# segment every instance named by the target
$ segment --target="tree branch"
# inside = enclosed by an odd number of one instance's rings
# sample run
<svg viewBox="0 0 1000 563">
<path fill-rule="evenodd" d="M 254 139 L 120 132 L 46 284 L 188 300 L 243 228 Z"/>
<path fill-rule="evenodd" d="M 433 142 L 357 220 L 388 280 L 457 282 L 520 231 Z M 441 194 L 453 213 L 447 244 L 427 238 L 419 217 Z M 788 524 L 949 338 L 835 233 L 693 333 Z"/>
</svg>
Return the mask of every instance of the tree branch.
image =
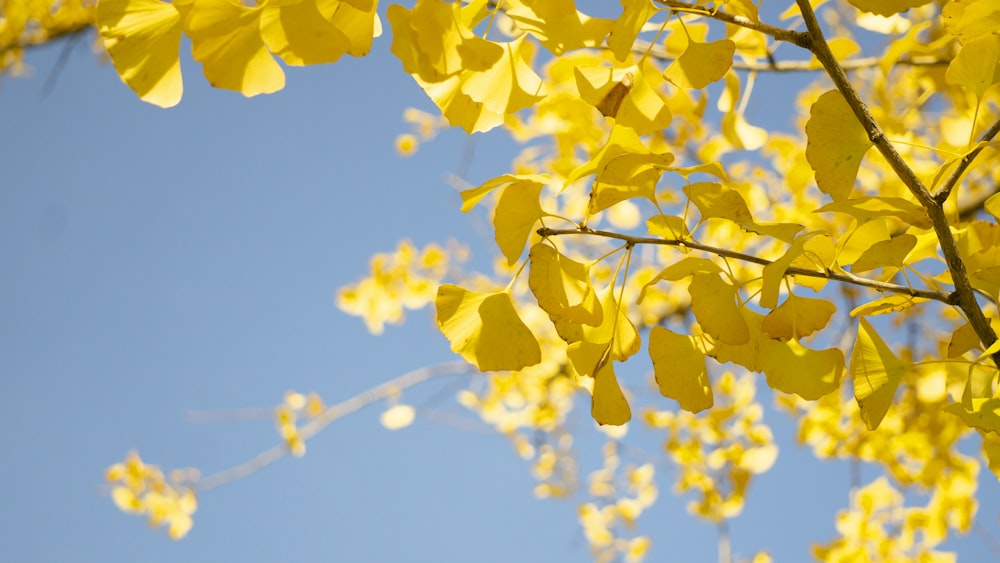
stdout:
<svg viewBox="0 0 1000 563">
<path fill-rule="evenodd" d="M 647 237 L 638 237 L 584 227 L 576 229 L 563 229 L 539 228 L 536 233 L 543 237 L 569 235 L 590 235 L 620 240 L 632 244 L 644 244 L 683 247 L 764 266 L 771 265 L 773 261 L 747 254 L 690 241 Z M 795 275 L 819 278 L 866 287 L 880 291 L 907 295 L 941 302 L 952 305 L 956 305 L 955 294 L 935 290 L 921 289 L 864 278 L 845 272 L 819 271 L 796 267 L 790 267 L 785 270 L 785 275 Z"/>
<path fill-rule="evenodd" d="M 796 0 L 807 28 L 809 38 L 805 45 L 819 60 L 863 127 L 876 147 L 900 179 L 925 208 L 931 220 L 955 287 L 955 304 L 964 312 L 983 345 L 988 348 L 998 339 L 975 298 L 974 292 L 942 205 L 935 198 L 907 164 L 889 141 L 846 75 L 827 44 L 816 16 L 808 0 Z M 1000 367 L 1000 353 L 992 355 L 994 362 Z"/>
<path fill-rule="evenodd" d="M 788 42 L 806 48 L 809 40 L 808 34 L 778 27 L 758 21 L 754 21 L 745 17 L 727 13 L 720 10 L 710 11 L 703 6 L 674 0 L 655 0 L 656 3 L 667 7 L 701 15 L 713 19 L 742 27 L 763 33 L 777 40 Z"/>
<path fill-rule="evenodd" d="M 981 152 L 986 144 L 981 144 L 962 158 L 955 169 L 944 182 L 938 193 L 934 195 L 935 201 L 939 204 L 943 204 L 948 198 L 950 194 L 973 161 Z M 1000 131 L 1000 118 L 992 126 L 983 133 L 979 140 L 979 143 L 987 143 L 993 140 Z"/>
</svg>

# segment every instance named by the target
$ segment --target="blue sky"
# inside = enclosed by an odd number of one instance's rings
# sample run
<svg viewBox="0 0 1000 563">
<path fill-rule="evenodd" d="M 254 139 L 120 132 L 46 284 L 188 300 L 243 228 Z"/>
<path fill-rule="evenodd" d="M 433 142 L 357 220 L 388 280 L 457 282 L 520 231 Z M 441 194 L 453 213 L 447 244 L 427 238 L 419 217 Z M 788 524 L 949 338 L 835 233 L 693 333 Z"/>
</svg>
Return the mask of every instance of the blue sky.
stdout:
<svg viewBox="0 0 1000 563">
<path fill-rule="evenodd" d="M 277 443 L 272 421 L 191 423 L 185 413 L 275 406 L 286 390 L 316 391 L 333 403 L 417 367 L 455 359 L 425 310 L 379 337 L 366 334 L 363 323 L 335 309 L 335 289 L 364 275 L 371 253 L 389 251 L 404 236 L 419 244 L 458 238 L 484 257 L 495 250 L 481 223 L 458 212 L 458 196 L 444 177 L 460 163 L 465 136 L 451 130 L 407 160 L 397 157 L 392 141 L 407 129 L 400 116 L 407 106 L 431 109 L 430 103 L 389 53 L 389 37 L 382 37 L 370 58 L 305 69 L 288 69 L 288 85 L 278 94 L 250 99 L 208 87 L 197 65 L 184 59 L 186 95 L 179 107 L 165 111 L 142 103 L 80 42 L 47 97 L 40 92 L 61 48 L 40 48 L 27 59 L 37 74 L 32 80 L 3 80 L 0 96 L 0 401 L 0 480 L 0 560 L 13 562 L 410 561 L 580 561 L 588 558 L 573 502 L 536 500 L 528 466 L 498 434 L 423 420 L 404 430 L 390 433 L 378 425 L 378 406 L 342 420 L 311 441 L 305 458 L 284 460 L 249 478 L 203 495 L 191 534 L 180 543 L 117 510 L 101 489 L 103 470 L 134 447 L 147 462 L 169 468 L 195 466 L 207 474 L 241 462 Z M 785 419 L 771 415 L 782 448 L 777 467 L 754 483 L 747 509 L 732 525 L 734 551 L 745 556 L 767 547 L 779 561 L 805 561 L 810 542 L 832 540 L 835 512 L 846 504 L 849 470 L 845 464 L 819 463 L 791 442 L 793 430 Z M 660 476 L 660 500 L 639 525 L 654 538 L 653 560 L 708 561 L 715 559 L 715 529 L 686 517 L 683 500 L 669 494 L 671 470 Z M 469 177 L 473 184 L 505 171 L 514 150 L 501 136 L 478 136 Z M 448 394 L 460 388 L 450 378 L 408 393 L 410 402 L 461 413 Z M 580 407 L 576 416 L 584 474 L 597 466 L 600 437 Z M 987 473 L 982 480 L 982 523 L 996 535 L 997 481 Z M 971 561 L 987 558 L 987 545 L 973 534 L 955 544 Z"/>
</svg>

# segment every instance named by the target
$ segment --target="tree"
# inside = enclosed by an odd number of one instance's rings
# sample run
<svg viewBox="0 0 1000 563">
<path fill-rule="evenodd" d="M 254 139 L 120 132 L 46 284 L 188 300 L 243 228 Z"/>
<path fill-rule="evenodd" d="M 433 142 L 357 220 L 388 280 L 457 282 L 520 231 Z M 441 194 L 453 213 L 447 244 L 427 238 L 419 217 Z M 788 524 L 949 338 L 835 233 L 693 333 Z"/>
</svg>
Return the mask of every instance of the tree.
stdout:
<svg viewBox="0 0 1000 563">
<path fill-rule="evenodd" d="M 740 0 L 713 6 L 670 1 L 626 1 L 613 17 L 589 17 L 571 3 L 421 1 L 385 10 L 394 53 L 451 125 L 472 133 L 504 128 L 524 147 L 508 174 L 475 181 L 461 192 L 463 212 L 488 208 L 501 256 L 493 272 L 462 269 L 458 247 L 400 245 L 393 253 L 374 256 L 370 276 L 339 293 L 340 308 L 362 317 L 371 332 L 403 319 L 405 310 L 434 304 L 437 326 L 466 364 L 489 374 L 483 387 L 460 392 L 457 400 L 507 436 L 534 465 L 540 497 L 573 495 L 575 471 L 566 422 L 574 407 L 589 401 L 591 417 L 606 429 L 605 465 L 590 475 L 590 500 L 581 504 L 580 521 L 596 559 L 642 559 L 650 539 L 629 535 L 628 528 L 656 499 L 653 464 L 622 465 L 623 426 L 631 420 L 655 430 L 678 470 L 674 488 L 691 496 L 691 513 L 720 527 L 741 511 L 752 477 L 770 469 L 778 453 L 754 392 L 760 373 L 817 457 L 876 465 L 886 475 L 868 484 L 854 482 L 850 510 L 838 516 L 838 537 L 815 545 L 818 560 L 951 560 L 941 542 L 974 526 L 979 466 L 1000 467 L 995 318 L 1000 288 L 996 281 L 996 152 L 1000 10 L 990 1 L 862 2 L 819 7 L 801 0 L 781 15 Z M 4 67 L 16 71 L 20 48 L 87 27 L 94 16 L 104 45 L 122 80 L 146 102 L 167 107 L 181 102 L 179 43 L 185 35 L 210 84 L 252 96 L 282 89 L 286 66 L 312 65 L 365 54 L 382 27 L 375 2 L 361 0 L 244 5 L 226 0 L 101 0 L 92 14 L 83 5 L 61 4 L 58 11 L 28 5 L 4 43 Z M 314 432 L 359 406 L 389 398 L 440 372 L 431 366 L 329 408 L 317 397 L 291 393 L 274 412 L 284 444 L 230 473 L 197 479 L 183 473 L 173 482 L 134 455 L 109 469 L 113 498 L 120 508 L 145 515 L 179 538 L 191 527 L 196 493 L 252 471 L 290 452 L 300 456 Z M 820 78 L 784 99 L 800 113 L 795 135 L 753 126 L 745 114 L 756 81 L 781 80 L 791 72 L 811 72 Z M 639 385 L 620 385 L 618 375 L 645 350 L 660 396 L 644 402 Z M 399 138 L 400 151 L 410 153 L 444 124 L 433 116 L 413 113 L 418 133 Z M 399 401 L 382 415 L 385 426 L 398 429 L 413 420 L 413 408 Z M 981 453 L 973 458 L 958 447 L 972 435 Z M 730 559 L 725 534 L 720 534 L 720 560 Z"/>
</svg>

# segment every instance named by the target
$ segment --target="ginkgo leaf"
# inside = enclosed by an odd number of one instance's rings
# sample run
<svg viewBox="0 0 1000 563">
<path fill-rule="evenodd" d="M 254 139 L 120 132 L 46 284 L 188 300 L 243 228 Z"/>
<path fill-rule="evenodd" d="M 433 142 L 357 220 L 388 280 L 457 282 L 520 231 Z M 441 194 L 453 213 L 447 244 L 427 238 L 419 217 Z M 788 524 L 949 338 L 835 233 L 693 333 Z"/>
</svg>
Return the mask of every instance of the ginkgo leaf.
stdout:
<svg viewBox="0 0 1000 563">
<path fill-rule="evenodd" d="M 585 376 L 593 377 L 597 370 L 610 360 L 609 356 L 611 343 L 609 342 L 592 342 L 582 340 L 570 343 L 567 349 L 567 357 L 577 375 L 582 377 Z"/>
<path fill-rule="evenodd" d="M 948 346 L 947 353 L 947 358 L 955 358 L 970 350 L 981 347 L 981 342 L 971 323 L 967 322 L 953 332 Z"/>
<path fill-rule="evenodd" d="M 851 199 L 844 199 L 827 204 L 814 212 L 837 212 L 847 214 L 862 222 L 877 218 L 894 217 L 909 225 L 924 229 L 930 229 L 932 224 L 923 207 L 906 199 L 897 197 L 864 196 L 859 198 Z"/>
<path fill-rule="evenodd" d="M 810 233 L 803 247 L 803 252 L 791 262 L 790 267 L 822 273 L 827 272 L 833 268 L 836 255 L 834 244 L 829 234 L 822 232 Z M 815 277 L 815 276 L 798 275 L 794 278 L 797 285 L 809 288 L 817 292 L 822 290 L 829 280 L 824 276 Z"/>
<path fill-rule="evenodd" d="M 850 312 L 850 316 L 854 317 L 863 316 L 872 316 L 901 311 L 909 308 L 913 306 L 927 301 L 927 299 L 903 294 L 893 294 L 859 306 L 855 308 Z"/>
<path fill-rule="evenodd" d="M 874 13 L 884 17 L 888 17 L 898 13 L 904 12 L 912 8 L 924 5 L 932 0 L 848 0 L 850 4 L 865 12 Z"/>
<path fill-rule="evenodd" d="M 321 13 L 331 21 L 332 25 L 346 37 L 348 42 L 347 54 L 358 57 L 366 56 L 371 50 L 373 39 L 381 35 L 382 27 L 380 19 L 376 11 L 377 5 L 376 0 L 316 0 Z"/>
<path fill-rule="evenodd" d="M 917 244 L 917 237 L 910 234 L 903 234 L 886 241 L 880 241 L 874 244 L 853 263 L 850 270 L 855 273 L 860 273 L 879 268 L 903 268 L 909 254 Z"/>
<path fill-rule="evenodd" d="M 716 218 L 723 218 L 739 224 L 753 222 L 753 218 L 748 206 L 740 193 L 719 183 L 711 182 L 699 182 L 685 186 L 683 190 L 690 200 L 699 210 L 703 219 Z"/>
<path fill-rule="evenodd" d="M 678 401 L 682 409 L 695 413 L 711 407 L 714 401 L 712 389 L 708 379 L 704 355 L 690 336 L 675 333 L 661 326 L 655 326 L 651 331 L 649 337 L 649 352 L 653 365 L 655 377 L 662 395 Z"/>
<path fill-rule="evenodd" d="M 972 408 L 968 409 L 960 403 L 955 403 L 945 406 L 944 410 L 960 417 L 970 427 L 1000 435 L 1000 398 L 979 398 L 972 400 Z"/>
<path fill-rule="evenodd" d="M 764 318 L 761 328 L 770 338 L 779 340 L 800 339 L 810 335 L 826 326 L 836 309 L 834 305 L 827 300 L 798 296 L 791 293 L 787 299 Z"/>
<path fill-rule="evenodd" d="M 690 233 L 683 219 L 676 216 L 659 214 L 648 219 L 646 223 L 649 233 L 662 238 L 672 240 L 684 239 L 689 238 Z"/>
<path fill-rule="evenodd" d="M 997 193 L 990 196 L 984 203 L 984 209 L 991 215 L 996 219 L 1000 220 L 1000 193 Z"/>
<path fill-rule="evenodd" d="M 489 111 L 501 114 L 509 114 L 528 107 L 545 97 L 545 89 L 541 79 L 525 60 L 525 53 L 532 48 L 530 43 L 526 43 L 523 36 L 511 42 L 496 44 L 502 47 L 503 55 L 489 67 L 477 72 L 463 72 L 461 77 L 462 91 L 475 101 L 482 102 Z"/>
<path fill-rule="evenodd" d="M 480 38 L 460 23 L 460 3 L 449 4 L 439 0 L 418 0 L 410 11 L 398 5 L 391 5 L 387 13 L 394 32 L 392 51 L 404 63 L 404 70 L 423 82 L 432 83 L 442 82 L 465 71 L 481 71 L 494 65 L 504 54 L 499 44 Z"/>
<path fill-rule="evenodd" d="M 529 285 L 540 306 L 553 320 L 567 320 L 572 322 L 594 326 L 600 325 L 603 319 L 603 307 L 591 284 L 589 267 L 568 258 L 547 244 L 539 243 L 532 246 L 530 253 Z"/>
<path fill-rule="evenodd" d="M 631 412 L 630 407 L 618 382 L 614 370 L 612 360 L 608 362 L 600 368 L 595 375 L 593 390 L 591 415 L 599 425 L 611 425 L 620 426 L 628 422 L 631 418 Z"/>
<path fill-rule="evenodd" d="M 185 34 L 192 40 L 192 52 L 194 59 L 202 63 L 205 76 L 212 85 L 219 88 L 237 91 L 248 97 L 277 91 L 283 88 L 285 83 L 284 73 L 267 49 L 260 31 L 260 20 L 264 7 L 246 7 L 237 0 L 177 0 L 173 3 L 182 14 Z"/>
<path fill-rule="evenodd" d="M 518 262 L 528 239 L 535 225 L 543 215 L 539 200 L 542 184 L 535 182 L 517 182 L 509 185 L 503 190 L 496 207 L 493 222 L 495 229 L 495 238 L 503 254 L 507 259 L 509 265 L 513 265 Z"/>
<path fill-rule="evenodd" d="M 941 13 L 945 28 L 963 45 L 986 35 L 995 33 L 1000 26 L 1000 7 L 995 0 L 952 0 L 943 6 Z"/>
<path fill-rule="evenodd" d="M 721 122 L 721 129 L 724 136 L 733 146 L 736 150 L 748 150 L 753 151 L 762 147 L 767 143 L 768 137 L 768 133 L 766 129 L 752 125 L 746 121 L 743 115 L 735 111 L 731 111 L 723 115 Z"/>
<path fill-rule="evenodd" d="M 960 85 L 974 92 L 981 99 L 986 90 L 1000 79 L 1000 70 L 997 65 L 1000 61 L 1000 36 L 991 34 L 973 40 L 964 45 L 948 66 L 945 75 L 946 83 Z"/>
<path fill-rule="evenodd" d="M 316 0 L 302 0 L 292 3 L 266 4 L 261 17 L 261 33 L 264 41 L 270 51 L 281 58 L 285 63 L 294 66 L 301 66 L 335 62 L 349 50 L 350 44 L 348 37 L 320 12 Z"/>
<path fill-rule="evenodd" d="M 104 44 L 120 77 L 143 101 L 165 108 L 175 106 L 182 97 L 183 87 L 178 53 L 182 29 L 180 15 L 174 5 L 156 0 L 103 0 L 97 4 L 96 13 L 98 28 Z"/>
<path fill-rule="evenodd" d="M 505 14 L 516 22 L 518 27 L 538 39 L 540 43 L 556 56 L 566 51 L 587 48 L 595 48 L 601 45 L 614 26 L 614 20 L 592 18 L 577 11 L 574 0 L 509 0 Z"/>
<path fill-rule="evenodd" d="M 666 128 L 670 123 L 672 116 L 664 100 L 648 83 L 637 66 L 618 69 L 606 67 L 574 67 L 576 82 L 582 98 L 593 105 L 605 116 L 615 118 L 617 124 L 634 129 L 638 135 L 647 135 Z"/>
<path fill-rule="evenodd" d="M 794 223 L 754 222 L 748 223 L 739 223 L 740 228 L 748 232 L 764 236 L 769 236 L 790 244 L 797 234 L 805 228 L 803 225 Z"/>
<path fill-rule="evenodd" d="M 721 163 L 716 161 L 712 161 L 689 167 L 674 167 L 668 168 L 669 171 L 682 175 L 686 181 L 691 174 L 700 173 L 710 174 L 724 181 L 729 181 L 729 177 Z"/>
<path fill-rule="evenodd" d="M 610 285 L 601 297 L 603 319 L 600 325 L 593 327 L 584 326 L 584 337 L 589 342 L 612 342 L 611 358 L 620 361 L 624 361 L 639 351 L 641 347 L 641 338 L 637 330 L 616 298 L 613 285 Z"/>
<path fill-rule="evenodd" d="M 850 362 L 850 372 L 853 379 L 855 396 L 861 411 L 861 417 L 870 431 L 877 428 L 888 411 L 906 368 L 905 364 L 892 352 L 866 319 L 861 318 L 854 348 Z"/>
<path fill-rule="evenodd" d="M 409 426 L 415 418 L 415 410 L 412 406 L 403 404 L 397 404 L 384 411 L 380 416 L 380 423 L 386 428 L 390 430 L 397 430 Z"/>
<path fill-rule="evenodd" d="M 644 285 L 640 292 L 637 302 L 641 304 L 644 299 L 648 288 L 662 281 L 677 281 L 693 275 L 701 273 L 713 275 L 722 272 L 722 269 L 716 264 L 710 260 L 698 257 L 688 256 L 669 266 L 660 271 L 657 276 Z"/>
<path fill-rule="evenodd" d="M 624 12 L 614 22 L 607 44 L 618 61 L 625 61 L 629 56 L 633 45 L 642 28 L 652 15 L 656 13 L 656 8 L 650 0 L 621 0 Z"/>
<path fill-rule="evenodd" d="M 463 203 L 461 208 L 462 212 L 468 212 L 473 208 L 487 195 L 494 190 L 500 188 L 510 186 L 516 189 L 528 189 L 535 185 L 540 186 L 548 182 L 548 177 L 544 175 L 531 174 L 519 175 L 506 174 L 501 176 L 496 177 L 485 182 L 476 188 L 465 190 L 460 193 Z"/>
<path fill-rule="evenodd" d="M 701 89 L 723 77 L 732 65 L 735 48 L 735 43 L 728 39 L 714 41 L 705 43 L 692 40 L 682 55 L 672 62 L 664 72 L 664 78 L 681 88 Z"/>
<path fill-rule="evenodd" d="M 452 351 L 461 355 L 467 361 L 477 366 L 480 371 L 517 370 L 539 363 L 541 359 L 540 347 L 535 337 L 519 317 L 515 309 L 510 295 L 504 291 L 486 294 L 473 292 L 451 284 L 446 284 L 439 287 L 436 300 L 437 322 L 441 331 L 450 342 Z"/>
<path fill-rule="evenodd" d="M 806 234 L 795 239 L 783 256 L 779 259 L 772 262 L 764 267 L 762 273 L 762 282 L 759 301 L 761 306 L 768 309 L 776 308 L 781 283 L 787 270 L 796 258 L 803 254 L 807 243 L 817 232 Z"/>
<path fill-rule="evenodd" d="M 760 369 L 764 372 L 769 386 L 773 389 L 783 392 L 797 395 L 807 400 L 816 400 L 839 389 L 841 379 L 845 370 L 843 353 L 840 349 L 813 350 L 805 347 L 795 340 L 781 342 L 769 339 L 762 339 L 760 353 Z"/>
<path fill-rule="evenodd" d="M 724 281 L 717 274 L 698 273 L 693 275 L 688 290 L 691 297 L 691 309 L 703 330 L 717 340 L 730 344 L 737 345 L 747 343 L 750 338 L 749 330 L 736 302 L 736 287 Z"/>
<path fill-rule="evenodd" d="M 846 199 L 850 195 L 863 157 L 873 144 L 853 113 L 850 107 L 838 90 L 831 90 L 821 95 L 812 106 L 809 119 L 805 128 L 807 139 L 806 158 L 815 173 L 818 187 L 835 201 Z"/>
<path fill-rule="evenodd" d="M 761 371 L 761 359 L 762 341 L 768 340 L 761 331 L 763 316 L 745 307 L 740 307 L 739 311 L 743 324 L 748 330 L 748 337 L 745 343 L 737 344 L 730 344 L 721 340 L 716 341 L 713 347 L 707 351 L 707 355 L 712 357 L 721 363 L 733 362 L 751 371 L 757 372 Z"/>
</svg>

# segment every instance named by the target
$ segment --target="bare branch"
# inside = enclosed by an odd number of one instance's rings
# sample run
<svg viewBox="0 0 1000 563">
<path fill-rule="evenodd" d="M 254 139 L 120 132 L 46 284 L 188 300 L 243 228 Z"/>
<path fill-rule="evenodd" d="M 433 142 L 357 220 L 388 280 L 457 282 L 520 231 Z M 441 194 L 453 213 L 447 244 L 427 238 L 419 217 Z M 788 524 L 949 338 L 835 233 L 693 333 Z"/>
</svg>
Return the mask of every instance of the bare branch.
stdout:
<svg viewBox="0 0 1000 563">
<path fill-rule="evenodd" d="M 588 235 L 616 239 L 632 244 L 646 244 L 682 247 L 705 252 L 719 256 L 735 259 L 764 266 L 771 265 L 772 261 L 756 256 L 685 240 L 644 237 L 638 237 L 612 232 L 587 228 L 569 229 L 561 229 L 541 228 L 536 232 L 543 237 L 569 235 Z M 955 305 L 954 294 L 936 290 L 918 289 L 906 286 L 864 278 L 845 272 L 819 271 L 796 267 L 786 268 L 786 274 L 819 278 L 866 287 L 880 291 L 901 294 L 933 300 L 948 304 Z"/>
<path fill-rule="evenodd" d="M 777 40 L 791 43 L 807 49 L 809 39 L 807 33 L 798 32 L 778 27 L 758 21 L 754 21 L 742 16 L 734 15 L 718 10 L 711 11 L 700 5 L 673 0 L 654 0 L 657 4 L 691 13 L 695 13 L 703 16 L 763 33 Z"/>
</svg>

